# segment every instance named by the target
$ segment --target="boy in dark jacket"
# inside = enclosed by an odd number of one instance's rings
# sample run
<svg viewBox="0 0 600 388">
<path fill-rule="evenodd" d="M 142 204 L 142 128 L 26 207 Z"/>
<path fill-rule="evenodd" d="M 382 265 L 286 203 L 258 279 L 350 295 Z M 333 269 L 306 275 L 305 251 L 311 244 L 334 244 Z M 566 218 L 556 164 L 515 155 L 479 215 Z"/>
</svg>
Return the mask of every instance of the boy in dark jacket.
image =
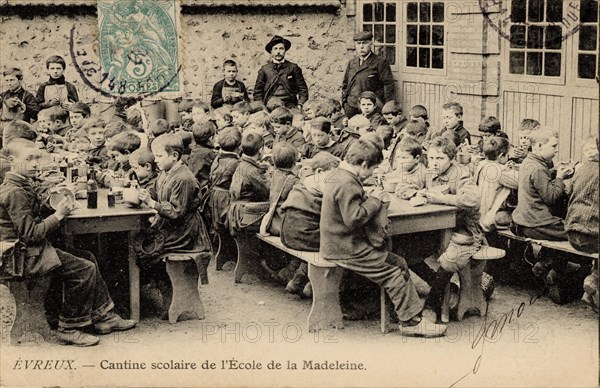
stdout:
<svg viewBox="0 0 600 388">
<path fill-rule="evenodd" d="M 62 57 L 54 55 L 50 57 L 46 60 L 46 65 L 49 75 L 49 80 L 39 86 L 36 96 L 39 106 L 43 109 L 59 105 L 64 109 L 68 110 L 72 103 L 79 101 L 78 93 L 76 87 L 72 84 L 66 81 L 64 76 L 64 72 L 66 68 L 66 62 Z"/>
<path fill-rule="evenodd" d="M 351 145 L 344 160 L 332 175 L 335 179 L 328 180 L 324 188 L 320 227 L 320 253 L 323 258 L 332 262 L 341 267 L 354 272 L 374 282 L 385 289 L 393 304 L 398 317 L 401 322 L 400 329 L 402 335 L 410 336 L 433 337 L 444 336 L 447 326 L 432 323 L 420 316 L 424 304 L 419 298 L 411 279 L 408 267 L 404 259 L 388 251 L 383 247 L 375 248 L 367 236 L 366 227 L 378 214 L 382 206 L 383 190 L 377 188 L 368 198 L 361 183 L 372 176 L 374 170 L 383 159 L 380 148 L 368 141 L 360 139 Z"/>
<path fill-rule="evenodd" d="M 241 135 L 237 129 L 230 127 L 221 131 L 218 136 L 217 140 L 220 146 L 220 150 L 212 164 L 209 179 L 210 194 L 209 199 L 209 206 L 212 217 L 212 230 L 220 237 L 220 248 L 216 260 L 216 269 L 221 271 L 223 264 L 229 261 L 235 261 L 237 258 L 237 249 L 230 236 L 227 225 L 227 213 L 230 203 L 229 190 L 231 183 L 232 177 L 238 166 L 240 157 L 237 153 L 239 149 L 241 141 Z"/>
<path fill-rule="evenodd" d="M 312 160 L 311 167 L 313 174 L 308 176 L 301 182 L 297 182 L 288 195 L 286 201 L 282 204 L 283 218 L 281 229 L 281 240 L 284 245 L 290 248 L 304 251 L 319 252 L 319 228 L 322 200 L 323 185 L 332 170 L 338 167 L 340 159 L 325 151 L 321 151 Z M 286 291 L 290 293 L 299 294 L 306 297 L 312 297 L 312 289 L 307 277 L 308 266 L 306 262 L 297 259 L 289 264 L 287 268 L 297 268 L 291 280 L 287 283 Z"/>
<path fill-rule="evenodd" d="M 0 95 L 0 101 L 2 105 L 1 112 L 1 121 L 10 121 L 16 119 L 24 120 L 29 123 L 33 120 L 37 120 L 37 115 L 40 109 L 37 101 L 33 94 L 23 89 L 22 85 L 23 73 L 19 68 L 9 68 L 3 72 L 4 85 L 8 88 Z"/>
<path fill-rule="evenodd" d="M 55 213 L 43 219 L 41 215 L 41 200 L 37 195 L 34 180 L 40 167 L 41 152 L 32 141 L 22 139 L 15 139 L 7 147 L 8 154 L 13 166 L 0 187 L 0 233 L 4 240 L 17 240 L 25 246 L 25 260 L 23 273 L 13 274 L 19 276 L 41 276 L 53 272 L 63 284 L 63 296 L 58 325 L 57 338 L 63 344 L 79 346 L 89 346 L 97 344 L 100 340 L 98 337 L 83 333 L 82 329 L 93 324 L 96 332 L 100 334 L 108 334 L 114 331 L 128 330 L 137 325 L 135 321 L 121 319 L 113 310 L 114 306 L 94 258 L 91 254 L 86 258 L 81 258 L 55 248 L 46 239 L 49 233 L 58 229 L 61 221 L 65 217 L 73 210 L 73 204 L 66 199 L 62 200 L 56 207 Z M 17 268 L 9 263 L 5 268 Z"/>
<path fill-rule="evenodd" d="M 226 60 L 223 64 L 223 69 L 224 79 L 218 82 L 214 85 L 211 100 L 211 105 L 214 110 L 225 105 L 227 106 L 231 106 L 240 101 L 250 101 L 244 83 L 236 79 L 238 72 L 236 61 L 231 60 Z"/>
<path fill-rule="evenodd" d="M 216 129 L 215 125 L 210 121 L 200 123 L 195 123 L 192 127 L 193 140 L 190 154 L 187 160 L 187 164 L 194 175 L 197 178 L 201 188 L 207 185 L 212 164 L 216 156 L 216 152 L 212 147 L 212 142 Z"/>
</svg>

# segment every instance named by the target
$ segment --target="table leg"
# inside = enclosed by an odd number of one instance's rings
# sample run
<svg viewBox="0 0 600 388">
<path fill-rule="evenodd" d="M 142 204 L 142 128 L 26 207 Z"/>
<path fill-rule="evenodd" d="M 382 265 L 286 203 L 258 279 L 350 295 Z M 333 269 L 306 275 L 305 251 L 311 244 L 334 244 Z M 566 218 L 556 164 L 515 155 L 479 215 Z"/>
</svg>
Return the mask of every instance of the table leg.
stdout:
<svg viewBox="0 0 600 388">
<path fill-rule="evenodd" d="M 440 255 L 445 252 L 450 243 L 452 234 L 453 232 L 453 228 L 448 228 L 450 229 L 444 229 L 439 232 L 441 232 L 440 243 L 440 250 L 439 255 Z"/>
<path fill-rule="evenodd" d="M 128 234 L 128 254 L 129 276 L 130 298 L 130 317 L 132 320 L 139 321 L 140 317 L 140 275 L 135 252 L 133 245 L 134 231 L 130 231 Z"/>
</svg>

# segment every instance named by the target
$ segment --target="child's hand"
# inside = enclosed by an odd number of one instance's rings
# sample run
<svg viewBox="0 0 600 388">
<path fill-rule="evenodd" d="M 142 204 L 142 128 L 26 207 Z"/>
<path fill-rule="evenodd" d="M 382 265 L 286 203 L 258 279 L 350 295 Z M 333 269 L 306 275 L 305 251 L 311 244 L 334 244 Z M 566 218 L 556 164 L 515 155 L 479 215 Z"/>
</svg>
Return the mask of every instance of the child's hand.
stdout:
<svg viewBox="0 0 600 388">
<path fill-rule="evenodd" d="M 55 144 L 52 142 L 48 142 L 45 148 L 48 153 L 52 153 L 55 149 Z"/>
<path fill-rule="evenodd" d="M 74 103 L 66 101 L 68 102 L 64 102 L 60 104 L 62 108 L 68 111 L 71 106 Z"/>
<path fill-rule="evenodd" d="M 559 165 L 556 171 L 556 177 L 562 179 L 568 179 L 572 174 L 573 176 L 573 168 L 570 167 L 572 166 L 566 165 Z"/>
<path fill-rule="evenodd" d="M 443 204 L 444 202 L 444 194 L 442 194 L 436 191 L 428 190 L 424 192 L 424 194 L 427 199 L 429 203 L 438 204 Z"/>
<path fill-rule="evenodd" d="M 348 118 L 346 117 L 344 117 L 342 123 L 343 127 L 347 127 L 348 125 Z"/>
<path fill-rule="evenodd" d="M 57 204 L 54 215 L 60 220 L 64 219 L 74 208 L 74 204 L 70 202 L 68 198 L 66 197 L 65 197 Z"/>
<path fill-rule="evenodd" d="M 140 189 L 139 192 L 139 199 L 144 203 L 151 207 L 154 207 L 155 202 L 151 197 L 149 191 L 146 189 Z"/>
</svg>

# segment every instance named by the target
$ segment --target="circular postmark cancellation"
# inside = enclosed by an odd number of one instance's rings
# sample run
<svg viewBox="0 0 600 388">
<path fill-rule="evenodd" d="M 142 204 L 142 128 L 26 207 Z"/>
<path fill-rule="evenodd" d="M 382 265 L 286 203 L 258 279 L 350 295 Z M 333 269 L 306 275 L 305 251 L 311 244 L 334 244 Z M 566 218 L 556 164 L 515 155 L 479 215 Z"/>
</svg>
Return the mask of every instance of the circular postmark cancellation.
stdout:
<svg viewBox="0 0 600 388">
<path fill-rule="evenodd" d="M 130 97 L 141 99 L 160 94 L 179 95 L 181 83 L 179 77 L 181 66 L 179 62 L 180 51 L 177 32 L 179 14 L 176 0 L 157 2 L 146 0 L 123 0 L 119 1 L 98 1 L 98 9 L 99 31 L 97 41 L 82 45 L 83 38 L 78 37 L 75 25 L 70 30 L 70 54 L 75 68 L 86 85 L 106 97 Z"/>
<path fill-rule="evenodd" d="M 525 1 L 489 0 L 478 0 L 479 6 L 485 20 L 499 35 L 510 42 L 512 48 L 539 48 L 560 49 L 562 42 L 577 32 L 580 27 L 580 15 L 581 9 L 579 1 L 540 2 L 540 6 L 534 6 Z"/>
</svg>

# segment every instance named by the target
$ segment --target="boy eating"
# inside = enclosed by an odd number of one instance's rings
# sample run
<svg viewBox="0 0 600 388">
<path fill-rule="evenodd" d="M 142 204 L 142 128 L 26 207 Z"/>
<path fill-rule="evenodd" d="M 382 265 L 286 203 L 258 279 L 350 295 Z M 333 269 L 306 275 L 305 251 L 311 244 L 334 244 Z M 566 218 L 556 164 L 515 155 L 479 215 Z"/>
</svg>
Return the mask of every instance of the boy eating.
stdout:
<svg viewBox="0 0 600 388">
<path fill-rule="evenodd" d="M 436 337 L 445 335 L 446 326 L 435 324 L 421 317 L 422 303 L 417 294 L 404 259 L 381 248 L 375 248 L 367 237 L 365 227 L 380 211 L 384 194 L 381 189 L 376 190 L 367 198 L 361 183 L 372 176 L 374 170 L 383 159 L 381 151 L 377 146 L 367 141 L 359 139 L 351 145 L 345 159 L 335 171 L 335 179 L 328 181 L 324 188 L 320 225 L 320 252 L 323 257 L 374 282 L 385 289 L 393 304 L 398 317 L 401 322 L 400 327 L 401 334 L 407 336 Z"/>
<path fill-rule="evenodd" d="M 43 219 L 40 211 L 42 203 L 31 180 L 36 177 L 40 168 L 41 151 L 37 149 L 33 142 L 23 139 L 16 139 L 6 146 L 11 164 L 11 171 L 6 174 L 5 181 L 0 187 L 0 232 L 5 240 L 18 240 L 23 244 L 26 253 L 24 271 L 20 276 L 41 276 L 51 272 L 60 279 L 62 286 L 62 301 L 58 325 L 57 338 L 62 345 L 89 346 L 95 345 L 100 341 L 99 337 L 84 333 L 83 329 L 92 325 L 96 333 L 103 334 L 131 329 L 136 325 L 135 321 L 121 319 L 113 310 L 114 306 L 94 258 L 89 252 L 87 258 L 81 258 L 53 247 L 46 237 L 53 231 L 58 229 L 62 220 L 73 210 L 73 205 L 65 198 L 58 204 L 54 213 Z"/>
<path fill-rule="evenodd" d="M 211 100 L 211 105 L 214 110 L 225 105 L 228 106 L 232 106 L 238 102 L 243 101 L 250 102 L 244 83 L 236 79 L 238 72 L 237 65 L 235 61 L 228 59 L 223 64 L 223 69 L 224 79 L 218 82 L 214 85 Z"/>
</svg>

